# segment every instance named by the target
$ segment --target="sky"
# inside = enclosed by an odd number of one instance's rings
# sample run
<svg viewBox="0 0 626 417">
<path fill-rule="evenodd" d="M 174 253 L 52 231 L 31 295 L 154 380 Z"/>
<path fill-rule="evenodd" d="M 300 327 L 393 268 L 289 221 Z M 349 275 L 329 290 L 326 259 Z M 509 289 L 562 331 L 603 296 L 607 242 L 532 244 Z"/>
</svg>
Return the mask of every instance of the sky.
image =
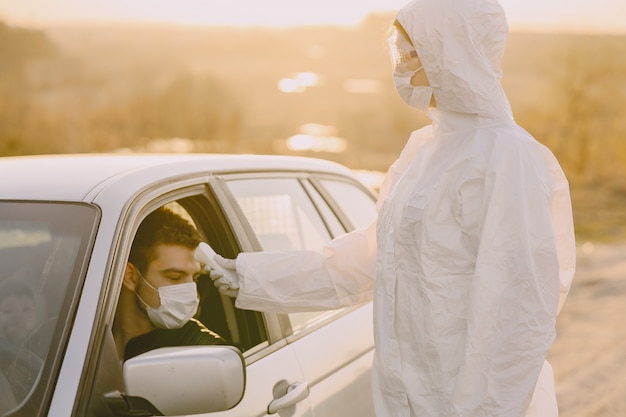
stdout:
<svg viewBox="0 0 626 417">
<path fill-rule="evenodd" d="M 323 24 L 354 25 L 361 21 L 368 13 L 393 11 L 406 4 L 406 0 L 182 0 L 0 0 L 0 19 L 10 24 L 37 27 L 71 23 L 118 22 L 169 23 L 177 24 L 208 25 L 264 26 L 282 27 Z M 499 0 L 505 10 L 512 30 L 524 30 L 574 32 L 626 33 L 626 0 Z"/>
</svg>

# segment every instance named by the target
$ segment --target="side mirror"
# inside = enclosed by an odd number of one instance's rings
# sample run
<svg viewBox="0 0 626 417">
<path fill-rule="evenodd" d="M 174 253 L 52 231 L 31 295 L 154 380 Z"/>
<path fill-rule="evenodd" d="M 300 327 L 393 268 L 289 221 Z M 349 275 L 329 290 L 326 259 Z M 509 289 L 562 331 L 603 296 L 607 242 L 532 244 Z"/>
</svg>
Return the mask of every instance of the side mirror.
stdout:
<svg viewBox="0 0 626 417">
<path fill-rule="evenodd" d="M 231 346 L 188 346 L 184 347 L 166 347 L 147 352 L 126 361 L 123 367 L 123 375 L 127 397 L 145 399 L 164 415 L 181 415 L 205 413 L 228 410 L 240 402 L 244 393 L 246 380 L 245 375 L 245 364 L 240 351 Z"/>
</svg>

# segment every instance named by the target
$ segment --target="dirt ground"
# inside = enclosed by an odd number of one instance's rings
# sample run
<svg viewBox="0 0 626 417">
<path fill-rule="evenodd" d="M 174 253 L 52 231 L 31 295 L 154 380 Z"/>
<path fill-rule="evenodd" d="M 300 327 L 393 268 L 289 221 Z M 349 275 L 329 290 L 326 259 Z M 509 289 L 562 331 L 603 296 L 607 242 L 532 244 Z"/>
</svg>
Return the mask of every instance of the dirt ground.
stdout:
<svg viewBox="0 0 626 417">
<path fill-rule="evenodd" d="M 626 244 L 603 245 L 586 243 L 578 247 L 576 274 L 572 289 L 557 321 L 557 338 L 547 358 L 554 368 L 560 417 L 617 417 L 626 416 Z"/>
</svg>

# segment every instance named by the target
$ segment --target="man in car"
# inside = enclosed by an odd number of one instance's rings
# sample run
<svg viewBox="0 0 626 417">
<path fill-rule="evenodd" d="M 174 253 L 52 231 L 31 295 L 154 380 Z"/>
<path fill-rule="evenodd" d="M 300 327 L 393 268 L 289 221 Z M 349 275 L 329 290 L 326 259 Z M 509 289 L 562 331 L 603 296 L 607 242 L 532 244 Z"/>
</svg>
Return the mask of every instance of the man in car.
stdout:
<svg viewBox="0 0 626 417">
<path fill-rule="evenodd" d="M 201 237 L 195 228 L 180 216 L 165 208 L 159 208 L 147 216 L 139 227 L 133 243 L 124 275 L 122 287 L 114 320 L 113 333 L 119 357 L 125 360 L 156 348 L 169 346 L 204 345 L 226 344 L 225 340 L 205 327 L 202 323 L 193 318 L 196 314 L 199 302 L 195 280 L 201 272 L 201 266 L 194 258 L 194 251 L 201 241 Z"/>
</svg>

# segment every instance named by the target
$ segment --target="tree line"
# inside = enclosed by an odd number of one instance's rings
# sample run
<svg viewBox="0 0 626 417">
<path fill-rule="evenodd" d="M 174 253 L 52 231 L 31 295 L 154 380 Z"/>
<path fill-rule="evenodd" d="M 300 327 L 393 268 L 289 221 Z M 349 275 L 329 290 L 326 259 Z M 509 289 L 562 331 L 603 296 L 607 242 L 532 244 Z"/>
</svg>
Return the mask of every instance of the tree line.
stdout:
<svg viewBox="0 0 626 417">
<path fill-rule="evenodd" d="M 286 152 L 316 156 L 338 161 L 353 168 L 385 170 L 397 156 L 411 131 L 429 122 L 426 118 L 403 105 L 393 88 L 384 38 L 390 16 L 374 15 L 357 27 L 307 27 L 290 29 L 200 28 L 129 26 L 35 30 L 0 24 L 0 155 L 114 151 L 121 149 L 141 150 L 154 140 L 182 138 L 194 144 L 193 150 L 215 152 L 277 153 Z M 503 61 L 504 84 L 518 122 L 555 153 L 574 186 L 605 190 L 617 208 L 626 198 L 626 118 L 621 116 L 626 105 L 626 36 L 535 34 L 511 33 Z M 345 154 L 290 152 L 281 144 L 303 124 L 312 122 L 332 126 L 349 143 Z M 287 94 L 276 87 L 280 79 L 306 70 L 319 76 L 317 84 L 300 93 Z M 354 91 L 345 86 L 368 85 L 369 91 Z"/>
</svg>

